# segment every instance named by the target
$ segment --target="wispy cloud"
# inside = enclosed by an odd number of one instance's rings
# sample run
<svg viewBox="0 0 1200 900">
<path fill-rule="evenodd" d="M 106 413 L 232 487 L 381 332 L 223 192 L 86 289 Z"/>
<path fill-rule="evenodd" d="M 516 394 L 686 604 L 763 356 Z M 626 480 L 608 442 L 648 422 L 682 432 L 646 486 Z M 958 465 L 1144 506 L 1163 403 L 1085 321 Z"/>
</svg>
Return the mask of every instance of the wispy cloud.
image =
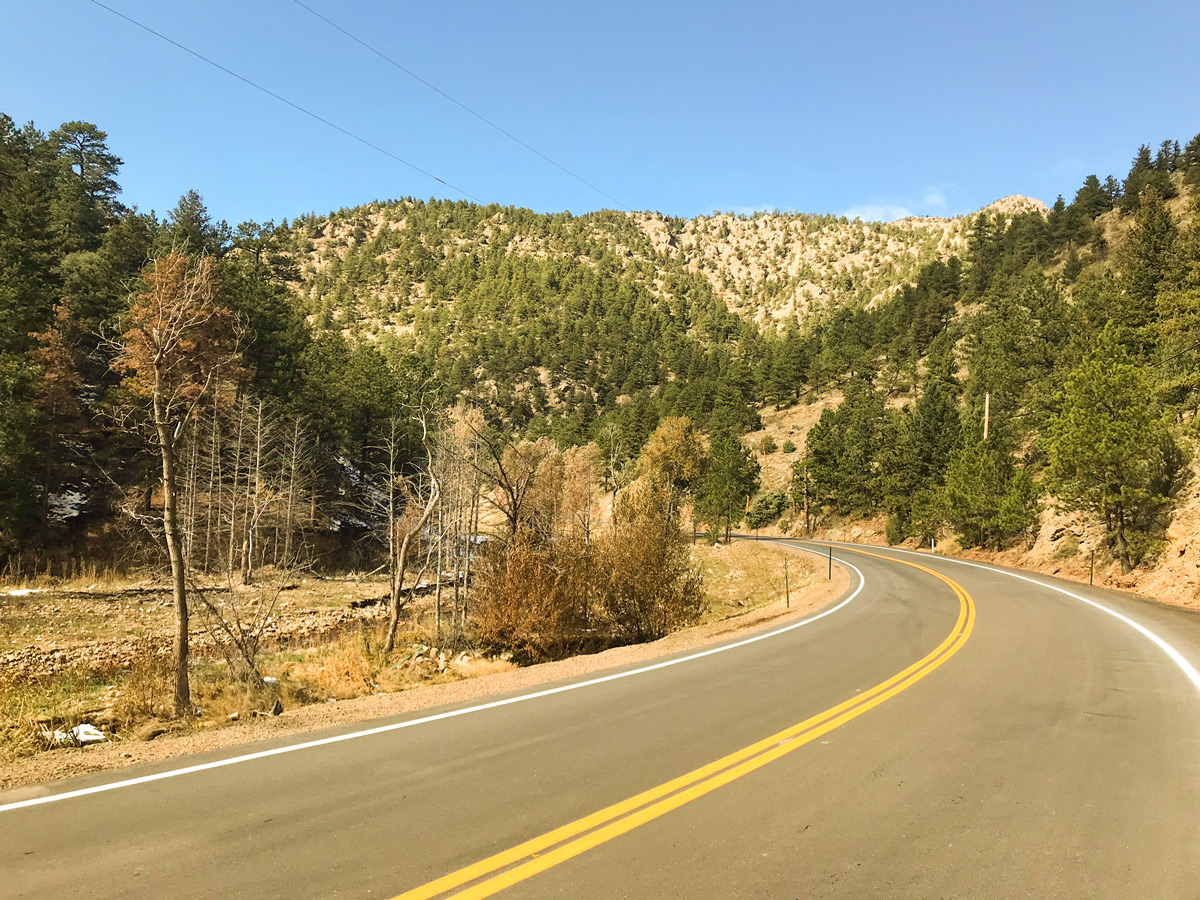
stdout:
<svg viewBox="0 0 1200 900">
<path fill-rule="evenodd" d="M 882 202 L 856 205 L 844 211 L 842 215 L 850 219 L 859 218 L 865 222 L 878 221 L 886 222 L 908 217 L 914 214 L 904 206 L 893 203 Z"/>
<path fill-rule="evenodd" d="M 945 211 L 947 207 L 947 202 L 944 194 L 938 187 L 927 187 L 923 199 L 923 204 L 927 209 L 939 211 Z"/>
<path fill-rule="evenodd" d="M 878 221 L 887 222 L 911 216 L 944 216 L 948 214 L 949 204 L 945 191 L 946 185 L 930 185 L 906 195 L 886 197 L 872 196 L 868 201 L 854 205 L 841 214 L 852 219 L 857 217 L 865 221 Z"/>
</svg>

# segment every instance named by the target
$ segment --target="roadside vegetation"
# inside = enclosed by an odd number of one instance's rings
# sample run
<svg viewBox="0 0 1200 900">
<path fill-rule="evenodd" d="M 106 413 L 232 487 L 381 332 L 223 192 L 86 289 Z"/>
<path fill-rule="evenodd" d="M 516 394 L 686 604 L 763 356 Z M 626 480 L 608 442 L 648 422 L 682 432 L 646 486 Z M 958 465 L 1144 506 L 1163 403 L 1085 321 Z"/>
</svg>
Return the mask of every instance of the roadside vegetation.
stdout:
<svg viewBox="0 0 1200 900">
<path fill-rule="evenodd" d="M 1000 549 L 1032 543 L 1051 508 L 1080 517 L 1103 535 L 1096 550 L 1123 573 L 1155 562 L 1189 477 L 1200 401 L 1200 139 L 1139 149 L 1125 178 L 1089 176 L 1070 202 L 1002 201 L 970 218 L 879 226 L 820 216 L 537 215 L 527 210 L 408 199 L 280 222 L 215 223 L 195 190 L 162 218 L 120 204 L 119 160 L 96 125 L 72 121 L 46 134 L 0 115 L 0 510 L 0 568 L 8 592 L 52 586 L 60 608 L 41 622 L 20 612 L 30 594 L 0 593 L 6 652 L 0 694 L 5 742 L 21 752 L 85 713 L 124 733 L 141 726 L 189 728 L 296 704 L 462 676 L 471 660 L 526 663 L 655 638 L 709 616 L 717 606 L 690 546 L 727 540 L 738 527 L 792 534 L 882 516 L 888 541 Z M 326 608 L 320 629 L 294 633 L 297 590 L 345 572 L 363 572 L 372 595 L 306 604 Z M 769 416 L 809 415 L 805 428 L 746 440 Z M 115 633 L 121 605 L 141 598 L 160 614 Z M 101 660 L 81 651 L 101 633 L 120 645 Z"/>
</svg>

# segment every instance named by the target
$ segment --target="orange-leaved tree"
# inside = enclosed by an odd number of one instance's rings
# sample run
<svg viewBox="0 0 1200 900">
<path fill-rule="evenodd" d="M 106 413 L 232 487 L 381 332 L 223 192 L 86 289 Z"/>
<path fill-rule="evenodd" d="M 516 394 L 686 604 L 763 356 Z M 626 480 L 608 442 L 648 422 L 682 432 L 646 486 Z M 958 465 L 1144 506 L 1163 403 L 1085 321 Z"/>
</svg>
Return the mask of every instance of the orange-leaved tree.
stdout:
<svg viewBox="0 0 1200 900">
<path fill-rule="evenodd" d="M 178 452 L 202 400 L 212 388 L 219 372 L 234 363 L 234 315 L 221 301 L 214 260 L 206 255 L 195 259 L 174 250 L 150 262 L 142 274 L 143 289 L 132 301 L 124 333 L 116 340 L 118 352 L 111 367 L 125 376 L 125 385 L 149 417 L 150 439 L 161 457 L 163 500 L 162 535 L 170 562 L 176 625 L 174 648 L 174 709 L 177 716 L 192 714 L 188 672 L 188 623 L 187 574 L 178 514 L 179 481 Z"/>
</svg>

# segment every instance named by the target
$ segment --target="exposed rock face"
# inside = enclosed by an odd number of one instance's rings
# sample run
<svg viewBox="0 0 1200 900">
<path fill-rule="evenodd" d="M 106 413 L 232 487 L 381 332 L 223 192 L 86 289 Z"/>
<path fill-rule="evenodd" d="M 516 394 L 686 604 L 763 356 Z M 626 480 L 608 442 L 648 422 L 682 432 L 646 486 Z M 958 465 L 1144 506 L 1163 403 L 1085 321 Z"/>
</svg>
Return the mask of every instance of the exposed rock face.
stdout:
<svg viewBox="0 0 1200 900">
<path fill-rule="evenodd" d="M 1011 195 L 996 201 L 984 208 L 984 212 L 994 213 L 1009 216 L 1032 212 L 1047 216 L 1050 211 L 1046 204 L 1037 199 L 1019 195 Z"/>
</svg>

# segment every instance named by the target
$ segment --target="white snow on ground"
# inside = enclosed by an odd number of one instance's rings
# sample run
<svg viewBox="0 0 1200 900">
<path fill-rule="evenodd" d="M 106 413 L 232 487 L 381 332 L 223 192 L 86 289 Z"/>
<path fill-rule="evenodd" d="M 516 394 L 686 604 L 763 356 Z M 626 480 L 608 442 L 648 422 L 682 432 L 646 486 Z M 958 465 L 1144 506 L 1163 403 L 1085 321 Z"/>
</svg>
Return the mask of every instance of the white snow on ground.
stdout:
<svg viewBox="0 0 1200 900">
<path fill-rule="evenodd" d="M 49 516 L 52 520 L 63 521 L 80 515 L 87 501 L 85 495 L 78 491 L 65 491 L 65 492 L 50 494 L 48 498 Z"/>
</svg>

